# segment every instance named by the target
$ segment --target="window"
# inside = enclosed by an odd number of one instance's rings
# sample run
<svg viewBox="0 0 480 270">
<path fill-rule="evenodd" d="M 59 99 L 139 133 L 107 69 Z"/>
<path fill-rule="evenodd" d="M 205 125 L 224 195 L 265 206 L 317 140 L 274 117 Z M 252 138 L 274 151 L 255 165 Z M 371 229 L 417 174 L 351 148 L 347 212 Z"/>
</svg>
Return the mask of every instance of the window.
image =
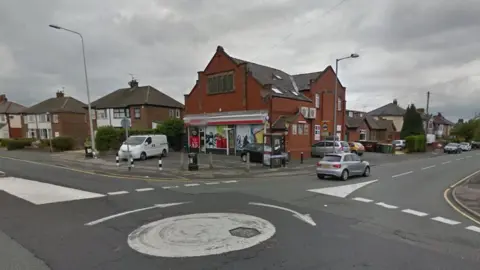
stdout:
<svg viewBox="0 0 480 270">
<path fill-rule="evenodd" d="M 354 113 L 351 111 L 347 114 L 349 114 L 349 117 L 353 117 Z"/>
<path fill-rule="evenodd" d="M 339 98 L 338 97 L 337 104 L 337 109 L 338 111 L 342 111 L 342 100 Z"/>
<path fill-rule="evenodd" d="M 35 120 L 34 115 L 28 115 L 28 122 L 31 123 L 35 122 Z"/>
<path fill-rule="evenodd" d="M 96 111 L 92 109 L 91 112 L 91 119 L 94 120 L 96 119 Z"/>
<path fill-rule="evenodd" d="M 176 118 L 181 118 L 180 111 L 180 109 L 176 109 Z"/>
<path fill-rule="evenodd" d="M 292 124 L 292 134 L 295 135 L 297 134 L 297 125 L 296 124 Z"/>
<path fill-rule="evenodd" d="M 361 160 L 359 156 L 355 154 L 353 155 L 352 156 L 353 161 L 355 161 L 360 162 Z"/>
<path fill-rule="evenodd" d="M 107 118 L 107 114 L 106 110 L 97 110 L 96 113 L 97 111 L 97 115 L 98 119 L 105 119 Z"/>
<path fill-rule="evenodd" d="M 345 154 L 344 159 L 343 161 L 348 162 L 353 161 L 352 156 L 350 155 L 346 155 Z"/>
<path fill-rule="evenodd" d="M 332 141 L 328 141 L 326 142 L 325 143 L 325 147 L 328 147 L 333 148 L 333 142 Z"/>
<path fill-rule="evenodd" d="M 304 133 L 304 126 L 306 125 L 302 124 L 299 124 L 297 125 L 298 129 L 298 135 L 303 135 Z"/>
<path fill-rule="evenodd" d="M 58 123 L 59 122 L 58 118 L 58 114 L 54 114 L 53 117 L 53 123 Z"/>
<path fill-rule="evenodd" d="M 337 155 L 325 155 L 323 159 L 322 160 L 322 161 L 333 162 L 340 162 L 341 158 L 341 156 Z"/>
<path fill-rule="evenodd" d="M 50 122 L 51 121 L 50 114 L 48 113 L 44 116 L 46 116 L 46 122 Z"/>
<path fill-rule="evenodd" d="M 38 122 L 42 123 L 47 122 L 47 118 L 45 114 L 42 114 L 37 116 L 38 118 Z"/>
<path fill-rule="evenodd" d="M 273 74 L 274 79 L 279 80 L 283 79 L 282 78 L 281 76 L 277 74 Z"/>
<path fill-rule="evenodd" d="M 1 114 L 3 115 L 0 115 L 0 121 L 5 122 L 6 120 L 5 115 Z"/>
<path fill-rule="evenodd" d="M 149 145 L 152 144 L 152 139 L 153 138 L 149 137 L 144 141 Z"/>
<path fill-rule="evenodd" d="M 174 118 L 175 116 L 175 110 L 173 109 L 169 109 L 169 118 Z"/>
<path fill-rule="evenodd" d="M 209 77 L 207 83 L 207 90 L 208 94 L 212 94 L 225 93 L 234 91 L 234 75 L 232 74 L 223 74 L 221 75 L 217 75 Z"/>
<path fill-rule="evenodd" d="M 306 124 L 304 126 L 304 134 L 307 135 L 309 134 L 309 126 L 310 125 Z"/>
<path fill-rule="evenodd" d="M 116 108 L 118 109 L 113 109 L 113 118 L 119 119 L 122 118 L 126 117 L 130 118 L 130 114 L 128 109 L 126 108 Z"/>
<path fill-rule="evenodd" d="M 325 142 L 319 142 L 313 145 L 316 147 L 325 147 Z"/>
<path fill-rule="evenodd" d="M 316 108 L 320 108 L 320 96 L 317 92 L 315 95 L 315 106 Z"/>
<path fill-rule="evenodd" d="M 280 94 L 282 94 L 282 92 L 276 87 L 272 87 L 272 89 L 275 93 Z"/>
<path fill-rule="evenodd" d="M 359 117 L 363 117 L 363 113 L 358 114 L 361 116 Z"/>
<path fill-rule="evenodd" d="M 134 115 L 135 119 L 140 119 L 141 117 L 141 109 L 139 108 L 134 108 Z"/>
<path fill-rule="evenodd" d="M 298 96 L 298 93 L 295 91 L 290 91 L 296 96 Z"/>
<path fill-rule="evenodd" d="M 26 115 L 23 116 L 23 121 L 24 123 L 28 123 L 28 116 Z"/>
</svg>

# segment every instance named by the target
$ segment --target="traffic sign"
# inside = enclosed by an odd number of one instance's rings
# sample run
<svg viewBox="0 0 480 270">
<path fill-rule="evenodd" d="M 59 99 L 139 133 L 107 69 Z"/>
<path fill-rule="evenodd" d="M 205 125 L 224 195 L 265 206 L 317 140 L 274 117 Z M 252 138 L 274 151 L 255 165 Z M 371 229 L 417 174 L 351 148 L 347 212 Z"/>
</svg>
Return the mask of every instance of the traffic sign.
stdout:
<svg viewBox="0 0 480 270">
<path fill-rule="evenodd" d="M 121 124 L 122 128 L 126 129 L 130 127 L 131 126 L 130 123 L 130 119 L 126 117 L 125 117 L 121 120 Z"/>
</svg>

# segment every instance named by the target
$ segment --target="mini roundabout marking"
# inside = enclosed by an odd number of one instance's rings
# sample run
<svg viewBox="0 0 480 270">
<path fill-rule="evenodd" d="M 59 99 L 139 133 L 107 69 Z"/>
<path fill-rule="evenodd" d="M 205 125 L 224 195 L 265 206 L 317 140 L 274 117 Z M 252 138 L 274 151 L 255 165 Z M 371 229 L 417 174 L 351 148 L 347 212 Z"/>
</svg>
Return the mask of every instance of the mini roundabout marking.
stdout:
<svg viewBox="0 0 480 270">
<path fill-rule="evenodd" d="M 152 256 L 171 258 L 196 257 L 215 255 L 246 249 L 259 244 L 269 239 L 275 235 L 276 231 L 275 226 L 267 220 L 257 217 L 249 215 L 236 213 L 198 213 L 166 218 L 143 225 L 128 235 L 128 245 L 133 249 L 140 253 Z"/>
</svg>

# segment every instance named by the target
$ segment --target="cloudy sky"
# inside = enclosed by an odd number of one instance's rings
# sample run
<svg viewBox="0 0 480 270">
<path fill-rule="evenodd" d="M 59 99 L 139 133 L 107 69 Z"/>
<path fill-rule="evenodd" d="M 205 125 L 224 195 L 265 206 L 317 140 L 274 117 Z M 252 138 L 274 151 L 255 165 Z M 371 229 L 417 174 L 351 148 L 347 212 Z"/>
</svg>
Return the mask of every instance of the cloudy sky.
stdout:
<svg viewBox="0 0 480 270">
<path fill-rule="evenodd" d="M 356 52 L 361 57 L 340 62 L 339 78 L 347 87 L 347 108 L 361 110 L 372 110 L 397 98 L 401 106 L 414 102 L 417 107 L 425 107 L 427 90 L 431 92 L 431 111 L 443 113 L 454 121 L 458 118 L 469 118 L 480 109 L 480 0 L 275 0 L 81 0 L 0 0 L 0 92 L 6 93 L 9 99 L 28 106 L 54 95 L 55 91 L 65 86 L 65 93 L 86 101 L 85 87 L 79 37 L 69 33 L 49 28 L 48 24 L 56 24 L 81 32 L 85 41 L 92 100 L 116 89 L 126 86 L 132 72 L 142 84 L 149 84 L 169 94 L 183 103 L 183 95 L 191 90 L 199 70 L 203 70 L 215 51 L 217 45 L 222 45 L 229 55 L 278 68 L 290 73 L 314 72 L 335 64 L 335 59 Z"/>
</svg>

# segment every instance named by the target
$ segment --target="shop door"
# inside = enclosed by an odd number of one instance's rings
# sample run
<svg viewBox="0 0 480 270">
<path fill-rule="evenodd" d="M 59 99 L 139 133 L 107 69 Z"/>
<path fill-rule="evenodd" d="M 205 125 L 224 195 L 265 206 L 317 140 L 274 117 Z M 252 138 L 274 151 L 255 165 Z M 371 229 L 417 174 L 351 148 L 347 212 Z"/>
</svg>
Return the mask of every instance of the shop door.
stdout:
<svg viewBox="0 0 480 270">
<path fill-rule="evenodd" d="M 200 151 L 205 153 L 206 152 L 205 141 L 205 127 L 204 129 L 203 127 L 199 129 L 200 139 Z"/>
</svg>

